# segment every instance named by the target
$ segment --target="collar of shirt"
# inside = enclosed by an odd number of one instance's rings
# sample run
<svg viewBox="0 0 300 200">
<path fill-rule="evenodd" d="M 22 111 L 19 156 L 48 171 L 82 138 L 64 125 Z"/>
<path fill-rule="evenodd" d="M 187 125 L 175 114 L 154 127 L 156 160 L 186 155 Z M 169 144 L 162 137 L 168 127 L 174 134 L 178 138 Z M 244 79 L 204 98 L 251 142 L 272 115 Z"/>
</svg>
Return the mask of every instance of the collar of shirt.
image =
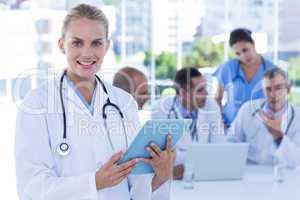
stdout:
<svg viewBox="0 0 300 200">
<path fill-rule="evenodd" d="M 247 80 L 245 74 L 243 70 L 240 61 L 238 64 L 238 69 L 236 73 L 236 77 L 238 77 L 242 79 L 245 83 L 252 84 L 256 84 L 261 77 L 262 76 L 263 76 L 265 69 L 266 71 L 265 67 L 266 69 L 264 62 L 261 63 L 259 67 L 255 73 L 253 77 L 250 81 Z"/>
<path fill-rule="evenodd" d="M 270 116 L 275 115 L 275 117 L 282 117 L 287 109 L 288 105 L 288 103 L 285 103 L 285 104 L 282 109 L 274 113 L 272 109 L 270 107 L 268 103 L 266 102 L 263 107 L 262 110 Z"/>
<path fill-rule="evenodd" d="M 78 97 L 79 97 L 82 102 L 90 112 L 92 115 L 94 111 L 95 95 L 96 97 L 95 93 L 97 85 L 97 81 L 96 80 L 96 85 L 93 92 L 92 101 L 90 103 L 86 101 L 86 100 L 80 92 L 76 87 L 74 82 L 70 79 L 69 78 L 67 75 L 66 78 L 68 84 L 75 92 Z"/>
<path fill-rule="evenodd" d="M 177 96 L 175 103 L 175 104 L 183 118 L 185 118 L 196 119 L 198 114 L 198 109 L 195 109 L 190 112 L 182 105 L 178 97 Z"/>
</svg>

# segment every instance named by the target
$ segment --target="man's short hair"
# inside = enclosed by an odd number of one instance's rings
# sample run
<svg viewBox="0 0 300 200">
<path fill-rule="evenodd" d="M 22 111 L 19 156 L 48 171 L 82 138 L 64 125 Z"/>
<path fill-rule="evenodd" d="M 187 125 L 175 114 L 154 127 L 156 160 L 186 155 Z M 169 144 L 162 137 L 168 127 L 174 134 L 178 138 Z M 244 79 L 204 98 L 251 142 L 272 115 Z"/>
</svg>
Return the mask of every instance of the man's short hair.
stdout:
<svg viewBox="0 0 300 200">
<path fill-rule="evenodd" d="M 275 76 L 280 75 L 286 80 L 288 81 L 288 76 L 287 72 L 282 69 L 278 67 L 274 67 L 274 68 L 269 69 L 265 71 L 264 76 L 264 78 L 271 79 L 273 79 Z"/>
<path fill-rule="evenodd" d="M 113 81 L 113 84 L 114 86 L 122 89 L 131 94 L 134 92 L 135 88 L 134 80 L 134 76 L 141 76 L 145 78 L 146 79 L 145 75 L 142 72 L 135 68 L 129 67 L 125 67 L 121 69 L 115 74 Z"/>
<path fill-rule="evenodd" d="M 174 82 L 177 95 L 178 93 L 179 95 L 179 89 L 184 89 L 186 90 L 190 88 L 192 83 L 192 78 L 197 77 L 202 77 L 202 75 L 197 68 L 193 67 L 186 67 L 188 68 L 184 68 L 178 71 L 177 72 L 175 76 Z"/>
</svg>

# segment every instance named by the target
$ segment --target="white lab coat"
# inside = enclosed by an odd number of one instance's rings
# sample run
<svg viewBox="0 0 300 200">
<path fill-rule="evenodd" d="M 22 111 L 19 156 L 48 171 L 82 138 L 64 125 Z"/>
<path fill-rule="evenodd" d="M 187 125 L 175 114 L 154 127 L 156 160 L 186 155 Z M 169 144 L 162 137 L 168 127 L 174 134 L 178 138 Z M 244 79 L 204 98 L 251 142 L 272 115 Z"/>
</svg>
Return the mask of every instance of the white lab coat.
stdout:
<svg viewBox="0 0 300 200">
<path fill-rule="evenodd" d="M 197 125 L 196 123 L 198 138 L 198 143 L 219 143 L 225 141 L 224 132 L 224 126 L 221 115 L 220 108 L 214 99 L 207 98 L 206 102 L 204 106 L 198 110 Z M 175 96 L 169 96 L 171 97 L 166 97 L 159 100 L 155 102 L 151 109 L 151 117 L 154 119 L 168 119 L 168 114 L 172 106 Z M 192 143 L 192 139 L 190 133 L 186 132 L 176 145 L 176 156 L 175 165 L 182 164 L 184 163 L 187 146 Z M 179 119 L 183 118 L 175 103 L 175 110 L 177 114 Z M 175 118 L 175 117 L 172 111 L 171 118 Z"/>
<path fill-rule="evenodd" d="M 107 95 L 102 89 L 100 83 L 97 84 L 96 91 L 96 96 L 94 108 L 94 115 L 91 115 L 89 111 L 76 94 L 72 88 L 68 87 L 66 78 L 64 78 L 63 87 L 64 104 L 66 108 L 67 130 L 67 140 L 71 148 L 70 154 L 64 157 L 60 156 L 56 151 L 57 145 L 62 142 L 63 134 L 63 121 L 61 103 L 59 93 L 59 81 L 61 75 L 51 79 L 46 84 L 32 91 L 27 95 L 19 109 L 16 124 L 16 137 L 15 150 L 17 181 L 18 194 L 20 199 L 25 200 L 77 200 L 82 199 L 93 200 L 122 199 L 126 200 L 165 199 L 169 199 L 169 188 L 164 185 L 152 194 L 151 183 L 153 174 L 134 176 L 133 174 L 116 186 L 109 188 L 97 191 L 95 183 L 95 173 L 103 164 L 107 162 L 114 152 L 113 152 L 108 140 L 104 127 L 102 115 L 102 106 L 106 101 Z M 138 113 L 136 103 L 131 96 L 122 90 L 105 83 L 111 101 L 119 106 L 125 115 L 125 124 L 129 141 L 132 141 L 139 128 L 139 124 Z M 121 149 L 125 150 L 126 147 L 124 134 L 119 117 L 116 111 L 110 112 L 108 108 L 108 121 L 111 137 L 116 151 Z"/>
<path fill-rule="evenodd" d="M 241 108 L 231 127 L 228 132 L 228 141 L 233 142 L 245 142 L 249 143 L 248 162 L 258 164 L 273 164 L 274 160 L 274 157 L 288 167 L 295 167 L 300 164 L 300 124 L 298 123 L 300 119 L 300 108 L 293 106 L 295 112 L 294 119 L 291 124 L 290 128 L 286 136 L 285 134 L 281 143 L 278 148 L 272 136 L 267 129 L 263 123 L 257 111 L 261 108 L 261 106 L 265 100 L 263 99 L 258 100 L 250 101 L 244 104 Z M 292 109 L 289 103 L 288 106 L 282 118 L 283 119 L 281 128 L 283 132 L 286 130 L 288 122 L 291 120 L 291 111 Z M 256 112 L 256 115 L 252 114 Z"/>
</svg>

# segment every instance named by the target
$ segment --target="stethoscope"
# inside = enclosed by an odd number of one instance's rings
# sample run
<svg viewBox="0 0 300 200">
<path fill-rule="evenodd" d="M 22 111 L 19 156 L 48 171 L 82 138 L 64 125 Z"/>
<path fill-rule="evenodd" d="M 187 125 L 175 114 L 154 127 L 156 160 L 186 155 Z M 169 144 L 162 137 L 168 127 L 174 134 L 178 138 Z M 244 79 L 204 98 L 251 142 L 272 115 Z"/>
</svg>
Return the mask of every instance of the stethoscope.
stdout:
<svg viewBox="0 0 300 200">
<path fill-rule="evenodd" d="M 175 108 L 176 100 L 177 100 L 177 96 L 173 97 L 171 108 L 169 110 L 167 116 L 168 119 L 178 119 L 178 114 Z M 199 140 L 197 132 L 197 128 L 196 124 L 194 124 L 192 123 L 189 129 L 190 129 L 191 133 L 192 140 L 196 140 L 197 141 Z M 173 118 L 171 117 L 172 115 L 173 112 Z"/>
<path fill-rule="evenodd" d="M 64 103 L 62 90 L 63 80 L 67 72 L 66 69 L 60 79 L 60 83 L 59 88 L 61 105 L 63 114 L 63 141 L 59 144 L 58 145 L 56 150 L 59 155 L 64 156 L 69 155 L 69 154 L 71 150 L 70 144 L 68 144 L 67 139 L 66 118 L 65 106 Z M 104 125 L 108 138 L 110 145 L 113 151 L 115 149 L 110 136 L 110 132 L 108 130 L 107 121 L 106 123 L 107 117 L 106 110 L 109 106 L 114 108 L 119 114 L 121 118 L 122 127 L 124 131 L 125 141 L 127 149 L 128 147 L 128 141 L 127 134 L 124 121 L 124 116 L 120 108 L 115 104 L 110 101 L 109 96 L 108 97 L 105 104 L 103 105 L 102 110 L 102 116 L 104 121 Z M 106 88 L 104 84 L 101 80 L 97 75 L 95 75 L 97 80 L 101 85 L 104 92 L 108 95 L 107 89 Z"/>
<path fill-rule="evenodd" d="M 288 122 L 288 124 L 285 131 L 284 130 L 284 135 L 288 135 L 287 134 L 290 128 L 292 123 L 293 123 L 295 115 L 294 107 L 291 105 L 291 117 Z M 256 109 L 252 114 L 252 117 L 255 117 L 256 114 L 262 110 L 266 103 L 265 101 L 261 104 L 260 108 Z"/>
<path fill-rule="evenodd" d="M 230 84 L 227 85 L 225 89 L 226 91 L 230 91 L 232 90 L 234 86 L 234 82 L 240 78 L 238 77 L 242 78 L 241 77 L 239 74 L 240 67 L 241 63 L 239 60 L 237 65 L 235 74 L 230 83 Z M 239 105 L 243 103 L 243 101 L 239 100 L 238 101 L 236 97 L 230 97 L 235 99 L 228 99 L 226 105 L 229 102 L 233 102 Z M 266 63 L 265 60 L 263 56 L 260 56 L 261 58 L 263 70 L 264 71 L 268 70 L 267 69 Z M 243 96 L 244 96 L 244 93 L 240 94 Z"/>
<path fill-rule="evenodd" d="M 176 95 L 173 99 L 171 107 L 168 112 L 167 118 L 170 119 L 178 119 L 178 114 L 175 108 L 175 104 L 177 99 Z M 174 117 L 172 118 L 171 116 L 173 112 Z"/>
</svg>

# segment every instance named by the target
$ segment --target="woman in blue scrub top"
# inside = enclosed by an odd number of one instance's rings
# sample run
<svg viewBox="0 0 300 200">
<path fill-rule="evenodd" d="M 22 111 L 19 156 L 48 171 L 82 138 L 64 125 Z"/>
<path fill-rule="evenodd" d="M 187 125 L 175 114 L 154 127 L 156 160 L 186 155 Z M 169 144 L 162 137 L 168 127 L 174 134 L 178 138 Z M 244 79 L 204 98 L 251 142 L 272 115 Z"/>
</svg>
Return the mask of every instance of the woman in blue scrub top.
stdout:
<svg viewBox="0 0 300 200">
<path fill-rule="evenodd" d="M 228 61 L 219 67 L 214 74 L 218 81 L 218 85 L 217 90 L 216 99 L 219 104 L 222 105 L 222 100 L 226 95 L 226 102 L 222 109 L 223 111 L 224 123 L 228 128 L 232 122 L 237 114 L 242 104 L 251 99 L 256 99 L 261 98 L 264 96 L 262 88 L 262 81 L 264 72 L 268 69 L 274 67 L 272 63 L 264 58 L 256 52 L 255 45 L 254 41 L 251 35 L 251 31 L 247 29 L 241 28 L 233 30 L 230 34 L 230 38 L 229 42 L 231 47 L 234 51 L 236 55 L 236 58 Z"/>
</svg>

